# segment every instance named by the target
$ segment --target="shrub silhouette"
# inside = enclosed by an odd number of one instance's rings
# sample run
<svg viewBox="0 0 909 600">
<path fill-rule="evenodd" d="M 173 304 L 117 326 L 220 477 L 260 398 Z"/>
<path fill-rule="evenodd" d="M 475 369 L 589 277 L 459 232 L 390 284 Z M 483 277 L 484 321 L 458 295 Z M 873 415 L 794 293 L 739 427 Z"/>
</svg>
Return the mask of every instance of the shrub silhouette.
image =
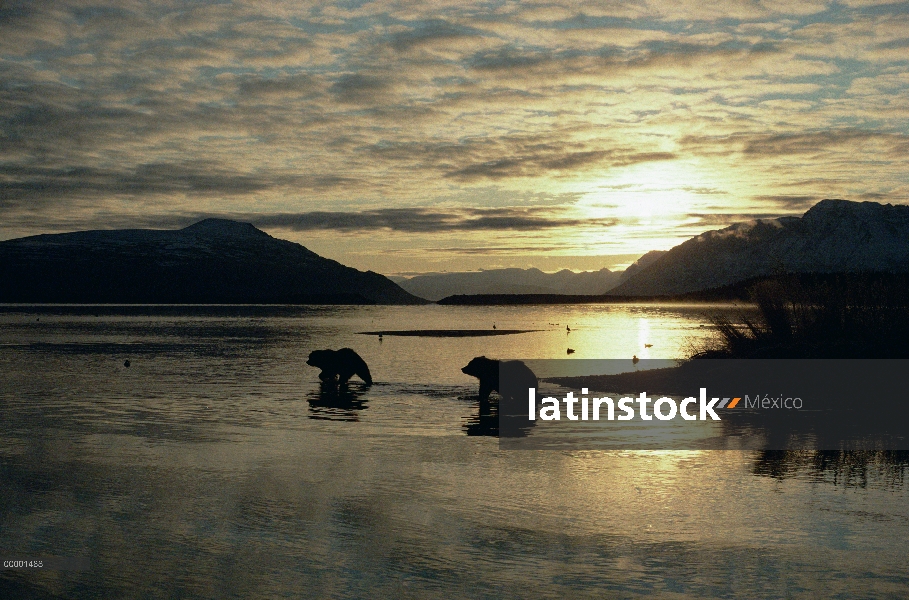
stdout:
<svg viewBox="0 0 909 600">
<path fill-rule="evenodd" d="M 905 358 L 909 356 L 909 276 L 878 273 L 779 276 L 759 282 L 750 289 L 750 297 L 757 310 L 757 315 L 742 313 L 736 323 L 725 315 L 714 315 L 710 319 L 718 334 L 695 349 L 692 358 Z"/>
</svg>

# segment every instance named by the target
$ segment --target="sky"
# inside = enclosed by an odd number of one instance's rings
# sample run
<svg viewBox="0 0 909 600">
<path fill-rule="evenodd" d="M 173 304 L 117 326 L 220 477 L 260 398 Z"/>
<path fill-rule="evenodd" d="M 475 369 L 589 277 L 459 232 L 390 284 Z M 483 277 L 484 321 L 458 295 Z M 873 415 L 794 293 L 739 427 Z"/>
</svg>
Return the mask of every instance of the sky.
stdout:
<svg viewBox="0 0 909 600">
<path fill-rule="evenodd" d="M 648 250 L 665 250 L 699 233 L 745 220 L 800 214 L 822 198 L 909 204 L 909 4 L 870 0 L 705 2 L 697 0 L 611 2 L 449 1 L 306 2 L 297 0 L 185 1 L 0 0 L 0 239 L 86 229 L 178 228 L 210 215 L 238 219 L 348 265 L 392 275 L 505 267 L 588 270 L 622 268 Z"/>
</svg>

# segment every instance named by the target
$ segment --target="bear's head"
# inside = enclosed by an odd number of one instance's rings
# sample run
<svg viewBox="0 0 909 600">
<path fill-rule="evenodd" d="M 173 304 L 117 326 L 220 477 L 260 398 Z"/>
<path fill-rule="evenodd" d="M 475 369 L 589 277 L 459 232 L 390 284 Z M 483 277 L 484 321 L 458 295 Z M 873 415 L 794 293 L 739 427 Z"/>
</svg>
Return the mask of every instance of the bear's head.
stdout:
<svg viewBox="0 0 909 600">
<path fill-rule="evenodd" d="M 498 360 L 489 359 L 484 356 L 472 358 L 468 365 L 462 368 L 462 372 L 468 375 L 480 378 L 489 376 L 498 373 L 499 364 Z"/>
<path fill-rule="evenodd" d="M 330 350 L 317 350 L 311 352 L 306 362 L 308 365 L 321 368 L 329 365 L 334 362 L 334 351 Z"/>
</svg>

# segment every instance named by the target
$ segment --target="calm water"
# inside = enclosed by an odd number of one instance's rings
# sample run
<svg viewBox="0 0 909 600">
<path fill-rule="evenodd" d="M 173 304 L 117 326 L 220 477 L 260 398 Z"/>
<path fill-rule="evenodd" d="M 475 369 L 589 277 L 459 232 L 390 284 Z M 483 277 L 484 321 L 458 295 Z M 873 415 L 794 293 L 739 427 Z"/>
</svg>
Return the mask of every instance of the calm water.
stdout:
<svg viewBox="0 0 909 600">
<path fill-rule="evenodd" d="M 654 306 L 428 307 L 236 307 L 52 308 L 8 307 L 0 309 L 0 550 L 39 555 L 91 557 L 90 572 L 0 573 L 0 592 L 44 592 L 68 598 L 485 597 L 909 597 L 909 490 L 904 482 L 905 464 L 886 455 L 848 458 L 727 452 L 653 452 L 499 451 L 496 438 L 476 436 L 476 382 L 459 371 L 472 357 L 565 358 L 569 346 L 575 358 L 669 358 L 684 354 L 687 344 L 708 332 L 704 314 L 718 307 Z M 311 349 L 355 348 L 368 363 L 376 383 L 369 389 L 355 383 L 342 399 L 319 393 L 317 370 L 303 364 Z M 376 338 L 355 332 L 380 329 L 491 328 L 544 330 L 537 333 L 485 338 Z"/>
</svg>

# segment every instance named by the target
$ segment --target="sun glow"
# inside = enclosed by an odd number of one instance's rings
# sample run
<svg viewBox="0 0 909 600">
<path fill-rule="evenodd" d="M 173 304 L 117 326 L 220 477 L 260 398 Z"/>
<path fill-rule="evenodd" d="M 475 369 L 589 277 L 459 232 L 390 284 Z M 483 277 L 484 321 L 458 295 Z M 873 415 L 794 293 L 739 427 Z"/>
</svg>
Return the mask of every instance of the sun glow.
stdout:
<svg viewBox="0 0 909 600">
<path fill-rule="evenodd" d="M 666 249 L 686 239 L 686 226 L 697 229 L 701 214 L 716 212 L 718 206 L 728 206 L 734 203 L 733 187 L 726 176 L 694 159 L 643 163 L 614 170 L 605 177 L 580 183 L 574 190 L 584 195 L 575 206 L 579 213 L 589 220 L 614 220 L 609 236 L 614 240 L 622 239 L 621 245 L 624 249 L 644 252 L 655 249 Z M 701 231 L 691 231 L 690 235 L 695 235 Z"/>
<path fill-rule="evenodd" d="M 630 166 L 619 170 L 607 178 L 587 183 L 585 199 L 579 204 L 590 209 L 603 208 L 613 216 L 629 222 L 643 225 L 657 223 L 664 223 L 668 220 L 678 221 L 706 202 L 715 203 L 718 197 L 728 198 L 726 187 L 718 174 L 705 169 L 696 161 L 661 161 Z"/>
</svg>

